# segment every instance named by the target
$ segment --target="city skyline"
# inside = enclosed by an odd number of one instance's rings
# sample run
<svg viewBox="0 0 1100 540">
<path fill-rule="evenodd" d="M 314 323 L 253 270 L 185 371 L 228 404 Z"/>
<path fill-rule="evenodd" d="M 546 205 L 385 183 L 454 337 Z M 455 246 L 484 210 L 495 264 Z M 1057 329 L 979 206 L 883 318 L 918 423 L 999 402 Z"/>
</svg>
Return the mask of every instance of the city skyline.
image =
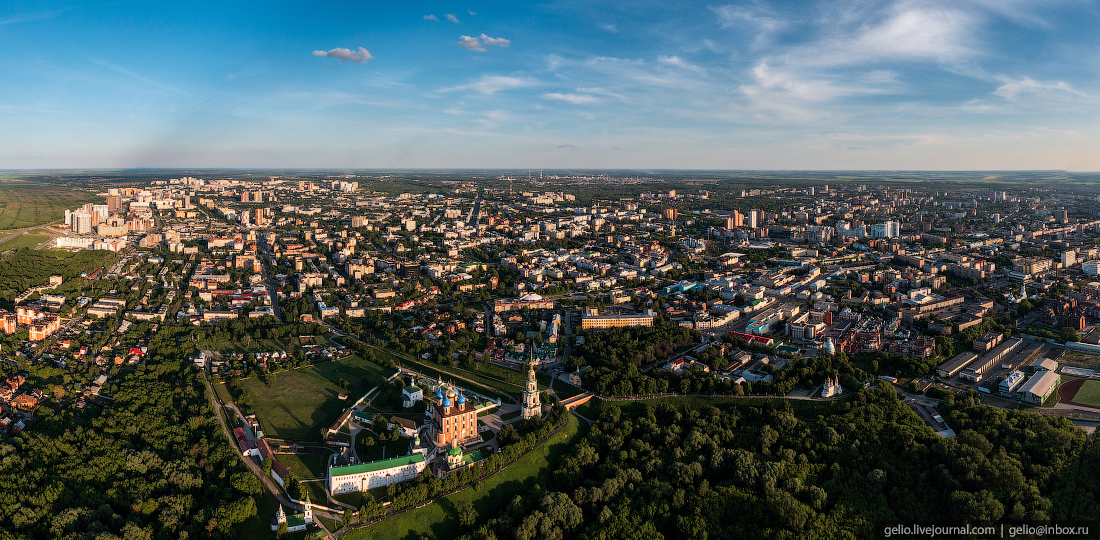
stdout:
<svg viewBox="0 0 1100 540">
<path fill-rule="evenodd" d="M 285 4 L 149 6 L 92 2 L 35 2 L 0 11 L 0 63 L 8 77 L 0 86 L 0 116 L 5 122 L 0 159 L 3 168 L 260 167 L 309 168 L 525 168 L 932 170 L 1100 170 L 1096 117 L 1098 44 L 1089 30 L 1097 19 L 1097 6 L 1086 2 L 988 1 L 965 2 L 748 2 L 680 5 L 553 2 L 533 6 L 480 2 L 381 7 L 350 4 L 310 10 Z"/>
</svg>

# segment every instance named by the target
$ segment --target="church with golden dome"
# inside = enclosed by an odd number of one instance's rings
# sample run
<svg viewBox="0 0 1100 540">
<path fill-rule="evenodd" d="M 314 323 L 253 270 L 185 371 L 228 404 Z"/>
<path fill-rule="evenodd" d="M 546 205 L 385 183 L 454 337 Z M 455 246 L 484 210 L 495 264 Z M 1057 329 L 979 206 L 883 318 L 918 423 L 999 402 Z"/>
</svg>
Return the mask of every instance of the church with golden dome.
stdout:
<svg viewBox="0 0 1100 540">
<path fill-rule="evenodd" d="M 465 396 L 455 391 L 454 387 L 450 385 L 444 385 L 437 390 L 432 407 L 431 441 L 437 448 L 445 448 L 474 442 L 480 439 L 477 429 L 477 414 L 475 409 Z"/>
</svg>

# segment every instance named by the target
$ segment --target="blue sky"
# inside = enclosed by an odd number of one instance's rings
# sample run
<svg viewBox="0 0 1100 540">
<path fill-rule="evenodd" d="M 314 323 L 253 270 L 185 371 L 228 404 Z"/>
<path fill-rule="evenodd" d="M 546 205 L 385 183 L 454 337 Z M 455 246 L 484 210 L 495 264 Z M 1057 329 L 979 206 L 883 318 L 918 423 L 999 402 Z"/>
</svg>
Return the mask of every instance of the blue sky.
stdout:
<svg viewBox="0 0 1100 540">
<path fill-rule="evenodd" d="M 756 1 L 726 3 L 572 0 L 541 2 L 406 3 L 402 2 L 66 2 L 14 0 L 0 6 L 0 169 L 107 167 L 536 168 L 901 169 L 1100 169 L 1100 4 L 1092 0 Z"/>
</svg>

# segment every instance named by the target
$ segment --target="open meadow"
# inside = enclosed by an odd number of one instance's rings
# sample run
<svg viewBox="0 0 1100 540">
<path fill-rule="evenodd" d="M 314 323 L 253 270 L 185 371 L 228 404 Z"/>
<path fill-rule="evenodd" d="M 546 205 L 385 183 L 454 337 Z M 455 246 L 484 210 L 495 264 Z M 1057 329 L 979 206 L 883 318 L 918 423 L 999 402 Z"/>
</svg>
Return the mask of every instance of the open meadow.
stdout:
<svg viewBox="0 0 1100 540">
<path fill-rule="evenodd" d="M 329 426 L 340 415 L 343 410 L 376 385 L 380 377 L 392 375 L 394 370 L 386 369 L 358 356 L 353 356 L 342 360 L 276 373 L 274 386 L 267 386 L 262 380 L 252 378 L 241 381 L 241 386 L 250 398 L 265 435 L 276 438 L 322 442 L 320 430 Z M 338 395 L 343 392 L 338 383 L 342 378 L 349 383 L 347 401 L 338 400 Z"/>
<path fill-rule="evenodd" d="M 68 187 L 14 182 L 7 181 L 0 184 L 0 231 L 19 229 L 63 219 L 65 209 L 73 209 L 89 202 L 103 203 L 103 199 L 90 192 L 74 190 Z"/>
</svg>

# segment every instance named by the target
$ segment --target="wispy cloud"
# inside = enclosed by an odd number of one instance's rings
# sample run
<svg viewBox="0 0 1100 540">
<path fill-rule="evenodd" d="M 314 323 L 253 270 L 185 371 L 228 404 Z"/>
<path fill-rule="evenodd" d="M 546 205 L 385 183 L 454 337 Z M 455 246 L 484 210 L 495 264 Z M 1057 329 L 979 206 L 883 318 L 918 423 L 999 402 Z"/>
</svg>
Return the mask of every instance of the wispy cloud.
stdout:
<svg viewBox="0 0 1100 540">
<path fill-rule="evenodd" d="M 478 15 L 477 14 L 477 13 L 473 11 L 468 9 L 468 11 L 469 15 L 474 16 Z"/>
<path fill-rule="evenodd" d="M 335 48 L 327 51 L 317 50 L 313 51 L 313 56 L 334 58 L 342 62 L 346 62 L 363 63 L 373 58 L 367 49 L 360 47 L 355 51 L 345 48 Z"/>
<path fill-rule="evenodd" d="M 706 73 L 706 69 L 700 66 L 688 63 L 678 56 L 659 56 L 658 59 L 660 63 L 677 67 L 699 73 Z"/>
<path fill-rule="evenodd" d="M 598 27 L 606 31 L 613 33 L 619 33 L 619 29 L 616 24 L 608 23 L 603 23 L 598 25 Z"/>
<path fill-rule="evenodd" d="M 423 18 L 426 20 L 434 21 L 438 21 L 439 20 L 437 16 L 432 14 L 428 14 L 430 15 L 425 15 Z"/>
<path fill-rule="evenodd" d="M 461 91 L 470 91 L 485 95 L 492 95 L 500 91 L 535 86 L 539 83 L 533 79 L 525 77 L 497 76 L 487 75 L 475 82 L 443 89 L 444 92 Z"/>
<path fill-rule="evenodd" d="M 63 13 L 68 10 L 60 10 L 51 12 L 31 13 L 11 16 L 4 18 L 0 18 L 0 26 L 36 21 L 55 17 Z"/>
<path fill-rule="evenodd" d="M 1003 84 L 996 89 L 993 94 L 1004 98 L 1010 101 L 1015 101 L 1025 95 L 1039 96 L 1050 99 L 1073 97 L 1084 98 L 1092 97 L 1075 89 L 1067 83 L 1062 81 L 1054 82 L 1037 81 L 1028 77 L 1017 79 L 1012 79 L 1005 77 L 1000 77 Z"/>
<path fill-rule="evenodd" d="M 90 58 L 91 62 L 138 81 L 160 88 L 182 94 L 189 95 L 189 93 L 174 87 L 148 78 L 138 74 L 123 67 L 102 59 L 94 58 Z"/>
<path fill-rule="evenodd" d="M 599 100 L 596 96 L 584 94 L 562 93 L 547 93 L 542 95 L 542 99 L 561 101 L 575 105 L 586 104 L 590 104 L 598 102 Z"/>
<path fill-rule="evenodd" d="M 715 6 L 708 6 L 717 16 L 719 25 L 723 28 L 748 28 L 755 31 L 754 46 L 759 47 L 771 40 L 774 35 L 786 27 L 788 23 L 780 18 L 774 11 L 760 3 L 750 6 L 737 6 L 733 5 Z"/>
<path fill-rule="evenodd" d="M 450 21 L 454 23 L 460 23 L 460 21 L 456 15 L 452 14 L 445 14 L 445 17 Z"/>
<path fill-rule="evenodd" d="M 461 36 L 459 41 L 454 44 L 474 51 L 478 51 L 482 52 L 486 51 L 485 46 L 510 47 L 510 40 L 503 38 L 496 38 L 490 37 L 482 33 L 479 37 Z"/>
</svg>

